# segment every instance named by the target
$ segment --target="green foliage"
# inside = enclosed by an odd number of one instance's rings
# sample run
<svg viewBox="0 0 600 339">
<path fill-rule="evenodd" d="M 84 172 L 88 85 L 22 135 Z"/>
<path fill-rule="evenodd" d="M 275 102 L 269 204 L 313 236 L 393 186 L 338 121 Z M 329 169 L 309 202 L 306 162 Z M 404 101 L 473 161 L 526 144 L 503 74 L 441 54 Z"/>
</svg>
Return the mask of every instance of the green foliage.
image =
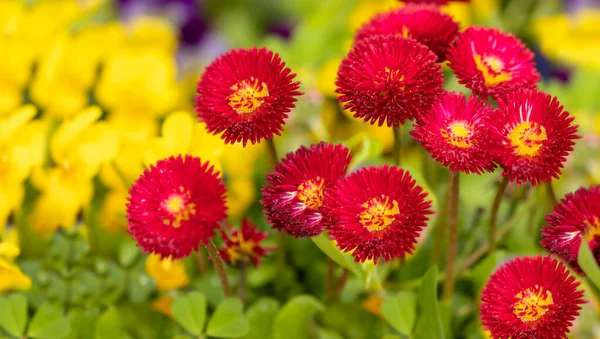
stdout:
<svg viewBox="0 0 600 339">
<path fill-rule="evenodd" d="M 58 306 L 48 303 L 43 303 L 37 310 L 28 327 L 27 336 L 34 338 L 44 339 L 63 338 L 69 334 L 70 328 L 70 324 L 66 317 L 63 314 L 63 310 Z"/>
<path fill-rule="evenodd" d="M 587 243 L 582 240 L 579 250 L 578 257 L 578 263 L 582 269 L 585 273 L 590 282 L 593 284 L 596 289 L 596 291 L 600 291 L 600 268 L 597 263 Z"/>
<path fill-rule="evenodd" d="M 387 296 L 383 301 L 381 307 L 381 311 L 385 320 L 389 322 L 397 331 L 405 335 L 409 335 L 412 331 L 415 319 L 416 311 L 416 297 L 414 293 L 402 291 L 394 295 Z"/>
<path fill-rule="evenodd" d="M 0 299 L 0 326 L 13 336 L 21 336 L 24 332 L 27 319 L 27 300 L 23 295 L 15 294 Z"/>
<path fill-rule="evenodd" d="M 417 295 L 418 319 L 415 334 L 416 338 L 423 338 L 442 339 L 445 337 L 437 299 L 437 266 L 432 266 L 425 275 Z"/>
<path fill-rule="evenodd" d="M 226 298 L 218 305 L 208 324 L 206 332 L 209 336 L 221 338 L 238 338 L 246 335 L 249 330 L 248 320 L 243 313 L 243 306 L 240 300 L 236 298 Z"/>
<path fill-rule="evenodd" d="M 206 299 L 203 294 L 195 291 L 184 296 L 179 296 L 174 299 L 172 306 L 172 313 L 175 320 L 189 332 L 197 336 L 202 333 L 206 319 Z"/>
<path fill-rule="evenodd" d="M 312 296 L 302 295 L 294 298 L 284 305 L 275 318 L 273 333 L 273 339 L 309 339 L 313 337 L 311 322 L 315 313 L 324 311 L 325 309 L 322 303 Z"/>
<path fill-rule="evenodd" d="M 244 337 L 247 339 L 269 339 L 273 338 L 273 327 L 276 316 L 279 310 L 279 302 L 270 298 L 262 298 L 257 301 L 248 309 L 247 314 L 249 326 L 248 334 Z"/>
</svg>

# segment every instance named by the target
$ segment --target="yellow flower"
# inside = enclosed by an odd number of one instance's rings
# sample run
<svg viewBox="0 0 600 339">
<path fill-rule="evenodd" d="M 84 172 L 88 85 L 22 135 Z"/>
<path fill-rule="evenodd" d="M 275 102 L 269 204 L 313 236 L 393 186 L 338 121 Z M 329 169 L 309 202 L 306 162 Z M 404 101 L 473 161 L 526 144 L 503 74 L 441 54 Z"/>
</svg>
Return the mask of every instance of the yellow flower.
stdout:
<svg viewBox="0 0 600 339">
<path fill-rule="evenodd" d="M 350 14 L 348 18 L 348 25 L 352 30 L 356 30 L 361 27 L 364 23 L 368 22 L 372 17 L 380 13 L 388 11 L 402 6 L 401 2 L 397 0 L 359 0 L 356 6 Z"/>
<path fill-rule="evenodd" d="M 317 78 L 317 87 L 325 96 L 334 97 L 339 96 L 335 93 L 336 87 L 335 83 L 337 76 L 337 72 L 342 59 L 337 57 L 330 59 L 322 65 L 318 73 Z"/>
<path fill-rule="evenodd" d="M 21 204 L 24 195 L 22 183 L 29 175 L 33 167 L 41 165 L 44 160 L 46 148 L 46 135 L 47 125 L 40 121 L 31 121 L 36 112 L 35 107 L 28 105 L 20 108 L 4 118 L 0 118 L 0 202 L 0 225 L 4 225 L 9 214 L 18 209 Z"/>
<path fill-rule="evenodd" d="M 126 208 L 128 193 L 126 190 L 116 189 L 117 190 L 112 190 L 106 195 L 101 212 L 101 219 L 100 217 L 101 226 L 108 232 L 112 234 L 116 233 L 127 228 Z"/>
<path fill-rule="evenodd" d="M 177 30 L 170 22 L 161 17 L 145 16 L 139 16 L 134 19 L 129 28 L 130 40 L 133 44 L 156 48 L 163 49 L 170 54 L 174 53 L 177 47 Z"/>
<path fill-rule="evenodd" d="M 23 101 L 23 90 L 26 86 L 30 76 L 34 53 L 32 46 L 24 38 L 11 35 L 4 35 L 0 34 L 0 50 L 7 51 L 11 53 L 0 53 L 0 116 L 8 114 L 21 105 Z"/>
<path fill-rule="evenodd" d="M 169 296 L 160 296 L 160 297 L 153 301 L 152 304 L 152 309 L 156 311 L 169 317 L 172 317 L 172 313 L 171 309 L 173 301 L 173 298 Z"/>
<path fill-rule="evenodd" d="M 13 229 L 11 231 L 7 232 L 5 241 L 0 242 L 0 292 L 11 290 L 18 290 L 22 291 L 31 288 L 31 279 L 21 271 L 17 265 L 13 263 L 14 258 L 20 254 L 20 250 L 18 246 L 17 232 Z"/>
<path fill-rule="evenodd" d="M 174 261 L 170 259 L 161 259 L 159 255 L 152 254 L 147 257 L 145 266 L 146 272 L 155 280 L 157 288 L 160 291 L 175 289 L 189 285 L 189 279 L 185 270 L 185 266 L 182 261 L 178 260 Z"/>
</svg>

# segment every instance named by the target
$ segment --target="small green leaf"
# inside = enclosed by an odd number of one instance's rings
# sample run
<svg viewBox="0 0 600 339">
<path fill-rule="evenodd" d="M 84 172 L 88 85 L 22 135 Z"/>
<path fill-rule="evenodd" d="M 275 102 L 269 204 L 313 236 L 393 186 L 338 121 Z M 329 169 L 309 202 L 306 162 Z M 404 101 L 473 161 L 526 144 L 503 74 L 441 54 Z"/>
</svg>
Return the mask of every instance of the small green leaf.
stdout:
<svg viewBox="0 0 600 339">
<path fill-rule="evenodd" d="M 23 335 L 27 319 L 27 300 L 22 294 L 14 294 L 0 300 L 0 326 L 13 336 L 19 336 Z"/>
<path fill-rule="evenodd" d="M 353 273 L 364 285 L 367 279 L 367 273 L 360 264 L 356 263 L 351 255 L 343 252 L 336 248 L 332 241 L 323 233 L 319 235 L 311 238 L 311 239 L 317 246 L 323 252 L 330 258 L 334 261 L 339 265 L 347 269 Z"/>
<path fill-rule="evenodd" d="M 124 267 L 128 267 L 132 265 L 137 258 L 140 252 L 136 245 L 134 241 L 126 241 L 119 249 L 119 260 L 120 264 Z"/>
<path fill-rule="evenodd" d="M 249 331 L 245 338 L 248 339 L 271 339 L 273 336 L 273 326 L 276 315 L 279 309 L 279 302 L 273 299 L 265 298 L 259 300 L 250 307 L 247 312 L 247 316 L 249 324 Z"/>
<path fill-rule="evenodd" d="M 29 326 L 27 336 L 41 339 L 62 338 L 68 335 L 70 331 L 70 325 L 68 319 L 63 314 L 63 310 L 58 306 L 48 303 L 43 303 L 38 309 Z"/>
<path fill-rule="evenodd" d="M 210 336 L 222 338 L 238 338 L 247 335 L 249 328 L 248 319 L 243 314 L 243 306 L 241 302 L 238 298 L 226 298 L 218 305 L 208 324 L 206 333 Z"/>
<path fill-rule="evenodd" d="M 309 339 L 315 336 L 310 331 L 310 324 L 315 313 L 324 311 L 324 307 L 318 300 L 311 296 L 305 295 L 301 295 L 290 300 L 280 311 L 275 318 L 273 333 L 274 339 Z"/>
<path fill-rule="evenodd" d="M 587 242 L 581 240 L 578 256 L 578 263 L 588 278 L 595 287 L 600 291 L 600 268 L 591 251 Z"/>
<path fill-rule="evenodd" d="M 192 292 L 184 296 L 179 296 L 173 301 L 172 308 L 172 314 L 176 321 L 189 332 L 194 335 L 199 336 L 203 330 L 206 318 L 206 304 L 207 304 L 205 296 L 199 292 Z"/>
<path fill-rule="evenodd" d="M 415 334 L 415 338 L 421 338 L 444 339 L 444 332 L 438 307 L 437 294 L 437 266 L 433 266 L 428 270 L 423 279 L 422 284 L 418 292 L 417 298 L 418 304 L 418 319 Z"/>
<path fill-rule="evenodd" d="M 381 311 L 384 318 L 386 320 L 399 332 L 406 335 L 410 334 L 414 324 L 416 309 L 416 298 L 414 294 L 409 292 L 401 292 L 394 296 L 387 296 L 383 301 L 381 307 Z"/>
<path fill-rule="evenodd" d="M 121 338 L 124 336 L 124 332 L 122 328 L 121 319 L 117 311 L 114 307 L 109 307 L 98 319 L 95 329 L 95 339 L 99 339 L 110 338 L 112 339 Z"/>
<path fill-rule="evenodd" d="M 401 337 L 394 335 L 386 335 L 381 338 L 382 339 L 401 339 Z"/>
</svg>

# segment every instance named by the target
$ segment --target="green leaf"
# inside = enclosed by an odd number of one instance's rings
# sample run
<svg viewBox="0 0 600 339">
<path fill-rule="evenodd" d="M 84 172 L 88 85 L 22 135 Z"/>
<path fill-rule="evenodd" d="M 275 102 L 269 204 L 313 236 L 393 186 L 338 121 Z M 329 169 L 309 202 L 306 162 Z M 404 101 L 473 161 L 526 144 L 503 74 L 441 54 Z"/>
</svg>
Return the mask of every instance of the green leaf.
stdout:
<svg viewBox="0 0 600 339">
<path fill-rule="evenodd" d="M 324 307 L 318 300 L 311 296 L 305 295 L 301 295 L 290 300 L 280 311 L 275 318 L 273 333 L 274 339 L 307 339 L 315 337 L 310 332 L 310 324 L 315 313 L 324 311 Z"/>
<path fill-rule="evenodd" d="M 14 294 L 0 300 L 0 326 L 13 336 L 19 336 L 23 335 L 27 319 L 27 299 L 22 294 Z"/>
<path fill-rule="evenodd" d="M 118 312 L 114 307 L 110 307 L 100 316 L 96 324 L 95 333 L 95 339 L 99 339 L 110 338 L 112 339 L 121 338 L 125 335 L 122 326 L 121 322 L 121 318 Z"/>
<path fill-rule="evenodd" d="M 276 315 L 279 309 L 279 302 L 273 299 L 265 298 L 259 300 L 250 307 L 247 312 L 247 316 L 249 324 L 249 331 L 245 338 L 248 339 L 271 339 L 273 336 L 273 326 Z"/>
<path fill-rule="evenodd" d="M 327 236 L 323 232 L 319 235 L 311 238 L 311 239 L 317 246 L 323 252 L 330 258 L 339 265 L 347 269 L 353 273 L 364 285 L 367 280 L 367 273 L 360 264 L 356 263 L 352 256 L 339 250 Z"/>
<path fill-rule="evenodd" d="M 30 337 L 43 339 L 48 338 L 61 338 L 67 336 L 70 331 L 70 325 L 68 319 L 63 314 L 63 310 L 58 306 L 48 303 L 43 303 L 38 309 L 30 324 L 27 334 Z"/>
<path fill-rule="evenodd" d="M 194 335 L 198 336 L 202 333 L 206 319 L 206 304 L 207 304 L 205 296 L 199 292 L 192 292 L 184 296 L 179 296 L 174 299 L 171 309 L 173 316 L 177 322 L 189 332 Z"/>
<path fill-rule="evenodd" d="M 206 333 L 210 336 L 222 338 L 237 338 L 247 335 L 249 328 L 248 319 L 243 314 L 243 306 L 241 302 L 238 298 L 226 298 L 218 305 L 208 324 Z"/>
<path fill-rule="evenodd" d="M 126 241 L 119 249 L 119 262 L 122 266 L 127 267 L 131 266 L 137 258 L 140 252 L 136 245 L 134 241 Z"/>
<path fill-rule="evenodd" d="M 410 334 L 414 324 L 416 309 L 416 298 L 414 293 L 403 291 L 394 296 L 387 296 L 383 301 L 381 307 L 381 311 L 384 318 L 386 320 L 399 332 L 406 335 Z"/>
<path fill-rule="evenodd" d="M 437 294 L 437 266 L 433 266 L 428 270 L 423 279 L 422 284 L 418 292 L 417 298 L 418 304 L 418 319 L 415 334 L 415 338 L 421 338 L 444 339 L 444 332 L 438 307 Z"/>
<path fill-rule="evenodd" d="M 600 268 L 597 263 L 586 241 L 581 241 L 578 256 L 578 263 L 592 284 L 600 291 Z"/>
<path fill-rule="evenodd" d="M 394 335 L 386 335 L 381 338 L 382 339 L 401 339 L 401 337 Z"/>
</svg>

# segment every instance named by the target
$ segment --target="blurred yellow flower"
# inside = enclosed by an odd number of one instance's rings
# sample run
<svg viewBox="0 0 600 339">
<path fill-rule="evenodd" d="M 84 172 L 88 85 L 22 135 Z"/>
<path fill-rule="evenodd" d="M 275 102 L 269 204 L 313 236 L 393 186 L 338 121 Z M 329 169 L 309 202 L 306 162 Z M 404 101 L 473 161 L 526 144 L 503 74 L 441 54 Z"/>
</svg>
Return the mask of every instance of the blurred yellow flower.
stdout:
<svg viewBox="0 0 600 339">
<path fill-rule="evenodd" d="M 5 240 L 0 243 L 0 292 L 11 290 L 18 290 L 23 291 L 29 289 L 31 286 L 31 279 L 21 271 L 21 270 L 17 265 L 13 263 L 14 258 L 20 254 L 20 250 L 18 246 L 18 238 L 15 228 L 5 234 Z"/>
<path fill-rule="evenodd" d="M 0 117 L 0 202 L 0 226 L 5 225 L 7 217 L 21 205 L 24 194 L 22 184 L 33 168 L 42 164 L 44 160 L 46 148 L 46 135 L 47 125 L 42 121 L 30 121 L 36 115 L 36 109 L 29 104 L 18 109 L 6 117 Z"/>
<path fill-rule="evenodd" d="M 587 70 L 597 71 L 600 70 L 600 60 L 598 56 L 600 53 L 600 10 L 596 9 L 587 9 L 577 13 L 573 17 L 563 14 L 538 18 L 533 21 L 533 31 L 536 36 L 542 50 L 550 58 L 567 64 L 573 66 L 577 66 Z"/>
<path fill-rule="evenodd" d="M 174 54 L 177 47 L 177 29 L 167 20 L 162 17 L 150 16 L 138 16 L 133 20 L 128 28 L 128 32 L 130 41 L 128 43 L 165 50 L 168 54 Z"/>
<path fill-rule="evenodd" d="M 0 34 L 0 50 L 5 51 L 10 51 L 10 53 L 0 53 L 0 117 L 11 112 L 23 103 L 23 91 L 29 80 L 30 75 L 33 62 L 34 51 L 31 45 L 25 40 L 18 36 Z"/>
<path fill-rule="evenodd" d="M 128 193 L 125 189 L 116 189 L 108 192 L 105 198 L 101 213 L 100 219 L 101 225 L 105 230 L 111 234 L 127 229 L 126 208 Z"/>
<path fill-rule="evenodd" d="M 186 272 L 184 263 L 181 260 L 161 259 L 159 255 L 152 254 L 147 257 L 145 266 L 146 272 L 155 280 L 158 291 L 163 291 L 180 288 L 188 285 L 190 281 Z"/>
<path fill-rule="evenodd" d="M 378 14 L 400 7 L 404 4 L 397 0 L 359 0 L 357 4 L 353 10 L 350 14 L 348 18 L 348 25 L 353 31 L 358 29 L 365 23 L 369 21 L 372 17 Z"/>
<path fill-rule="evenodd" d="M 171 309 L 173 302 L 173 298 L 169 296 L 160 296 L 160 297 L 153 301 L 152 304 L 152 309 L 160 313 L 169 317 L 172 317 L 172 313 Z"/>
<path fill-rule="evenodd" d="M 338 94 L 335 93 L 336 87 L 335 82 L 337 78 L 337 72 L 340 64 L 343 58 L 331 58 L 322 65 L 318 73 L 317 78 L 317 87 L 322 94 L 326 96 L 331 97 L 337 98 Z"/>
</svg>

